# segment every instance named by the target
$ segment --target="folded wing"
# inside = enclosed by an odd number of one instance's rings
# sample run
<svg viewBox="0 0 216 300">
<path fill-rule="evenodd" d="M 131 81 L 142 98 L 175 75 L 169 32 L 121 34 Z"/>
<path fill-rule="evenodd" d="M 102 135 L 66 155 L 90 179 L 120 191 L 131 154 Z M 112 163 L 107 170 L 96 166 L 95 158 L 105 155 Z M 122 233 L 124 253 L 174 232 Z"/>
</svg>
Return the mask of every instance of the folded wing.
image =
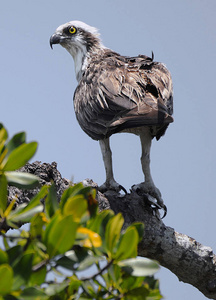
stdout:
<svg viewBox="0 0 216 300">
<path fill-rule="evenodd" d="M 173 111 L 173 103 L 172 82 L 171 77 L 169 72 L 163 64 L 155 62 L 150 58 L 145 56 L 132 57 L 124 57 L 110 51 L 104 57 L 98 56 L 94 60 L 88 67 L 74 94 L 74 105 L 77 118 L 83 130 L 94 139 L 98 140 L 109 137 L 113 133 L 130 130 L 137 127 L 148 126 L 152 128 L 152 135 L 159 139 L 164 133 L 169 123 L 173 121 L 172 115 Z"/>
</svg>

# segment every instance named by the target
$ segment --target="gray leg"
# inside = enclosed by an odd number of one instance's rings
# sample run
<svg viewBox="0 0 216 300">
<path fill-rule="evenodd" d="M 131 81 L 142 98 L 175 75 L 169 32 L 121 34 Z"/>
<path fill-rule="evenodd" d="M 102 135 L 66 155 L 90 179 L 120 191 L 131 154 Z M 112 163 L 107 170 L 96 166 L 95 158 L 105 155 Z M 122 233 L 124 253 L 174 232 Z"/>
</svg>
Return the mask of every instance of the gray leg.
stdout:
<svg viewBox="0 0 216 300">
<path fill-rule="evenodd" d="M 101 149 L 103 159 L 105 168 L 106 176 L 106 181 L 110 182 L 108 181 L 114 180 L 112 164 L 112 153 L 110 147 L 109 138 L 102 140 L 99 141 Z"/>
<path fill-rule="evenodd" d="M 110 147 L 109 138 L 102 140 L 99 141 L 101 149 L 103 159 L 105 168 L 106 176 L 106 180 L 104 184 L 99 187 L 99 190 L 103 192 L 110 190 L 120 191 L 122 188 L 115 180 L 114 178 L 112 164 L 112 153 Z"/>
<path fill-rule="evenodd" d="M 152 137 L 151 136 L 148 129 L 146 127 L 140 134 L 140 138 L 142 150 L 141 161 L 142 168 L 144 175 L 145 182 L 141 183 L 142 184 L 134 185 L 133 187 L 136 191 L 139 190 L 143 192 L 148 194 L 156 199 L 158 204 L 162 207 L 164 207 L 163 201 L 159 190 L 155 185 L 152 178 L 150 170 L 150 153 Z"/>
<path fill-rule="evenodd" d="M 144 174 L 145 182 L 146 184 L 150 185 L 154 185 L 150 170 L 150 154 L 151 144 L 152 138 L 148 132 L 143 131 L 142 133 L 141 131 L 140 138 L 142 151 L 141 160 L 142 169 Z"/>
</svg>

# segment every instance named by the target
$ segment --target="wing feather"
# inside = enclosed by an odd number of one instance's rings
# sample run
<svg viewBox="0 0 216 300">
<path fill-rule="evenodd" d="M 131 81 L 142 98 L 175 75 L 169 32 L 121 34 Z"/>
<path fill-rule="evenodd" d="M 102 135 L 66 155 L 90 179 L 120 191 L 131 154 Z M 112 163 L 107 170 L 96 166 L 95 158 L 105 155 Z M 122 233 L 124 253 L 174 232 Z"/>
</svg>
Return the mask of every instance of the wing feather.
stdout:
<svg viewBox="0 0 216 300">
<path fill-rule="evenodd" d="M 154 134 L 158 139 L 164 133 L 169 123 L 174 120 L 171 116 L 173 111 L 172 80 L 169 72 L 163 64 L 151 61 L 153 60 L 145 56 L 140 56 L 132 58 L 124 57 L 108 50 L 108 52 L 99 55 L 95 57 L 90 62 L 74 94 L 74 105 L 77 118 L 84 131 L 94 139 L 102 139 L 108 137 L 116 132 L 142 126 L 153 126 L 157 129 Z"/>
</svg>

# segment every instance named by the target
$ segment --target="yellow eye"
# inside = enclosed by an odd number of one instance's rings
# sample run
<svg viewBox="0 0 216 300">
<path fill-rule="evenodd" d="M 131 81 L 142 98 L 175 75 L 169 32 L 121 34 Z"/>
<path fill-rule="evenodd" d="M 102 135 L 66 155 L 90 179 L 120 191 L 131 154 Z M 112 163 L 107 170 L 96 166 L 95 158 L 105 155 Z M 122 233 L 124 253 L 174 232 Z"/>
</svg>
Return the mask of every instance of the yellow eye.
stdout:
<svg viewBox="0 0 216 300">
<path fill-rule="evenodd" d="M 70 26 L 68 30 L 70 34 L 75 34 L 77 30 L 74 26 L 71 26 L 71 28 Z"/>
</svg>

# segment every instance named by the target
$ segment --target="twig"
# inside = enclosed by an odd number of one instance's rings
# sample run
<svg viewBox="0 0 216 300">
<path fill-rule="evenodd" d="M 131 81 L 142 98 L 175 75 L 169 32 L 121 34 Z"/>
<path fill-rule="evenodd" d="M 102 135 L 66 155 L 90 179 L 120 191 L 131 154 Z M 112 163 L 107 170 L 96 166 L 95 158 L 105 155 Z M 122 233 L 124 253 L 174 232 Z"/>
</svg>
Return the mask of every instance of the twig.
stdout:
<svg viewBox="0 0 216 300">
<path fill-rule="evenodd" d="M 83 278 L 81 278 L 82 281 L 86 281 L 94 279 L 98 276 L 99 276 L 112 265 L 113 261 L 112 259 L 109 263 L 98 272 L 91 276 Z"/>
</svg>

